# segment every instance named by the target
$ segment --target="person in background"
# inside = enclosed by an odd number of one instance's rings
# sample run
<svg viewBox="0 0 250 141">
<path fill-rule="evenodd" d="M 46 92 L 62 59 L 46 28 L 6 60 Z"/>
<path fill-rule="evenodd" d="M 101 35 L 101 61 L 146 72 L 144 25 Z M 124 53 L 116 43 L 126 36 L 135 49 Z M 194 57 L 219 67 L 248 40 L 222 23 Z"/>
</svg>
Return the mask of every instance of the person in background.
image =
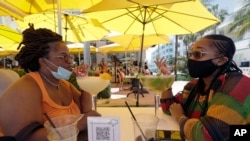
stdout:
<svg viewBox="0 0 250 141">
<path fill-rule="evenodd" d="M 100 69 L 100 71 L 101 73 L 108 72 L 108 68 L 105 62 L 104 58 L 103 57 L 99 65 Z"/>
<path fill-rule="evenodd" d="M 147 64 L 146 66 L 145 64 L 143 72 L 145 76 L 146 75 L 151 75 L 150 69 L 149 71 Z"/>
<path fill-rule="evenodd" d="M 0 60 L 0 79 L 1 77 L 0 82 L 0 95 L 5 91 L 8 86 L 9 88 L 10 83 L 11 84 L 18 79 L 19 79 L 19 77 L 18 73 L 17 73 L 14 71 L 10 69 L 5 69 L 3 64 Z"/>
<path fill-rule="evenodd" d="M 181 135 L 183 139 L 187 139 L 189 141 L 199 141 L 203 140 L 210 141 L 216 141 L 229 140 L 230 136 L 229 125 L 245 125 L 250 123 L 250 86 L 249 88 L 250 78 L 242 74 L 242 72 L 233 61 L 233 57 L 236 49 L 233 40 L 227 36 L 214 34 L 212 35 L 208 35 L 202 38 L 193 44 L 188 52 L 188 61 L 187 66 L 190 76 L 194 78 L 185 86 L 183 91 L 174 96 L 170 88 L 162 92 L 161 100 L 161 104 L 163 112 L 170 114 L 177 120 L 180 126 Z M 165 60 L 157 59 L 155 62 L 159 69 L 165 70 Z"/>
<path fill-rule="evenodd" d="M 91 95 L 83 91 L 78 91 L 70 82 L 66 81 L 71 76 L 72 70 L 72 59 L 69 53 L 69 51 L 65 43 L 62 39 L 62 36 L 48 29 L 44 28 L 35 29 L 33 25 L 29 24 L 30 27 L 23 32 L 23 39 L 19 46 L 20 50 L 18 54 L 14 57 L 27 74 L 25 75 L 13 83 L 2 95 L 0 99 L 0 125 L 5 136 L 7 136 L 28 135 L 23 137 L 23 141 L 47 141 L 47 134 L 46 130 L 43 126 L 43 123 L 47 120 L 45 113 L 51 118 L 58 116 L 70 114 L 73 115 L 77 115 L 84 114 L 84 115 L 77 124 L 79 131 L 83 131 L 87 129 L 87 116 L 100 116 L 100 114 L 92 110 Z M 80 66 L 85 70 L 87 69 L 83 66 Z"/>
<path fill-rule="evenodd" d="M 2 61 L 0 61 L 0 69 L 4 68 L 4 65 Z"/>
<path fill-rule="evenodd" d="M 120 68 L 118 69 L 117 70 L 118 84 L 119 89 L 122 90 L 123 90 L 123 82 L 125 78 L 125 73 L 124 73 L 122 68 Z"/>
<path fill-rule="evenodd" d="M 125 75 L 129 75 L 130 73 L 130 72 L 126 65 L 123 66 L 123 71 Z"/>
</svg>

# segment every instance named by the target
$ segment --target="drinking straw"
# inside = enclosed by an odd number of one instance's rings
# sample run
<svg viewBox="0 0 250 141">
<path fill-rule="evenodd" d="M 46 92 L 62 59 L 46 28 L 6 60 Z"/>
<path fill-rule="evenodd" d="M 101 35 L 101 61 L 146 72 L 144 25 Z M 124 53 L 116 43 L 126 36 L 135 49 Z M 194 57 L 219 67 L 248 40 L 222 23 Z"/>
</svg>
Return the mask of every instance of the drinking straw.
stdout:
<svg viewBox="0 0 250 141">
<path fill-rule="evenodd" d="M 59 131 L 57 130 L 55 125 L 51 119 L 48 115 L 49 114 L 45 113 L 44 114 L 46 118 L 54 129 L 59 136 L 60 139 L 63 139 L 63 137 Z"/>
<path fill-rule="evenodd" d="M 141 134 L 145 140 L 146 141 L 147 141 L 147 139 L 143 132 L 136 119 L 130 107 L 127 102 L 126 100 L 125 103 L 131 114 L 139 130 Z"/>
</svg>

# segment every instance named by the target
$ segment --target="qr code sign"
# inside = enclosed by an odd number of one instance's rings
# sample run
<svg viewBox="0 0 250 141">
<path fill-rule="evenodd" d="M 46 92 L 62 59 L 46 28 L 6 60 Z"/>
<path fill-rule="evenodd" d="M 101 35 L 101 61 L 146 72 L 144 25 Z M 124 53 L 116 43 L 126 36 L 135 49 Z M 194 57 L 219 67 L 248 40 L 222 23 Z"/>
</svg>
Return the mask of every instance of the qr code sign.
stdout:
<svg viewBox="0 0 250 141">
<path fill-rule="evenodd" d="M 120 122 L 119 117 L 88 117 L 88 140 L 91 141 L 119 141 L 120 139 Z"/>
<path fill-rule="evenodd" d="M 108 127 L 96 127 L 96 140 L 108 140 L 109 141 L 110 139 L 110 128 Z"/>
</svg>

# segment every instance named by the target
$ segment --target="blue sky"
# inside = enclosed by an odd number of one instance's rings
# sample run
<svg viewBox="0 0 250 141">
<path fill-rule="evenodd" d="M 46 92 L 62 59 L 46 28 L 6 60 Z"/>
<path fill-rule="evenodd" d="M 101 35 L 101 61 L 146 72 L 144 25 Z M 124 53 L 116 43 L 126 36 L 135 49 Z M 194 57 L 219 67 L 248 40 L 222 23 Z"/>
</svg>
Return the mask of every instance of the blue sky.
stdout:
<svg viewBox="0 0 250 141">
<path fill-rule="evenodd" d="M 228 13 L 230 13 L 234 10 L 236 5 L 238 5 L 237 1 L 238 2 L 241 0 L 211 0 L 211 3 L 219 4 L 219 9 L 224 9 L 228 11 Z"/>
</svg>

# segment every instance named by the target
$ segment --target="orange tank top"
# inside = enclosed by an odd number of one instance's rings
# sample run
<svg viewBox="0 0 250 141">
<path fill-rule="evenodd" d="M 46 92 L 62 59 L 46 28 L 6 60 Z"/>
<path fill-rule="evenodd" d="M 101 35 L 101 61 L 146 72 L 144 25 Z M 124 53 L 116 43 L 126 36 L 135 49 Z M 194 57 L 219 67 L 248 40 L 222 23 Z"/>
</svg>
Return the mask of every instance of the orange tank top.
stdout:
<svg viewBox="0 0 250 141">
<path fill-rule="evenodd" d="M 72 95 L 72 102 L 67 106 L 62 106 L 57 104 L 52 100 L 50 98 L 46 90 L 41 77 L 40 78 L 40 74 L 37 72 L 30 72 L 29 75 L 36 81 L 40 88 L 42 93 L 42 111 L 43 113 L 47 113 L 51 118 L 62 115 L 70 114 L 75 115 L 80 115 L 80 110 L 78 106 L 74 101 Z M 65 86 L 70 86 L 69 82 L 65 80 L 61 80 L 62 82 L 63 83 L 67 85 Z M 0 127 L 0 137 L 3 136 L 4 136 L 1 126 Z M 42 117 L 43 122 L 45 122 L 47 120 L 45 116 Z"/>
<path fill-rule="evenodd" d="M 38 72 L 30 72 L 29 75 L 36 81 L 40 88 L 42 93 L 42 112 L 48 114 L 48 116 L 52 118 L 57 116 L 69 114 L 74 115 L 81 115 L 80 110 L 78 106 L 74 101 L 72 95 L 72 101 L 68 106 L 64 106 L 56 104 L 49 96 L 45 88 L 44 84 L 40 75 Z M 65 80 L 61 80 L 61 82 L 65 84 L 66 86 L 70 87 L 70 82 L 69 82 Z M 42 117 L 43 122 L 45 122 L 47 120 L 45 116 Z"/>
</svg>

